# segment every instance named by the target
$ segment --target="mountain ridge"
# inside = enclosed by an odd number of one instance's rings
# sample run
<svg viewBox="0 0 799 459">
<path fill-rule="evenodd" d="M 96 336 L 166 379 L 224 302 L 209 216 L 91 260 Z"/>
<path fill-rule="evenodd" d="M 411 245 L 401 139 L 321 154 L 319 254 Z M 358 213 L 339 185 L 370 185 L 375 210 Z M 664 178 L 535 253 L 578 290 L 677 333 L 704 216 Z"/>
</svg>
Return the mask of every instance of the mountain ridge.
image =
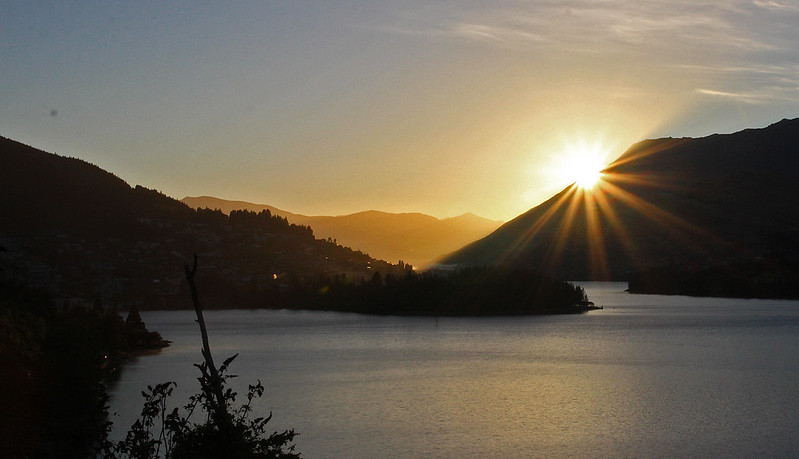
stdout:
<svg viewBox="0 0 799 459">
<path fill-rule="evenodd" d="M 229 216 L 213 211 L 198 211 L 155 190 L 130 185 L 115 175 L 85 161 L 45 152 L 0 136 L 0 231 L 0 275 L 38 287 L 46 287 L 53 297 L 90 304 L 101 299 L 108 304 L 129 306 L 134 303 L 140 308 L 177 308 L 187 305 L 183 267 L 197 253 L 203 268 L 203 289 L 211 307 L 245 307 L 257 298 L 260 306 L 269 306 L 268 292 L 304 284 L 310 280 L 337 276 L 352 281 L 372 277 L 375 273 L 403 275 L 408 267 L 390 264 L 335 243 L 314 238 L 312 229 L 266 213 L 236 212 Z"/>
<path fill-rule="evenodd" d="M 659 266 L 673 266 L 685 271 L 694 271 L 736 263 L 768 260 L 784 267 L 799 260 L 797 237 L 784 235 L 799 235 L 799 149 L 799 119 L 785 119 L 764 128 L 752 128 L 729 134 L 714 134 L 706 137 L 650 139 L 635 143 L 604 170 L 603 181 L 593 193 L 582 193 L 575 187 L 568 187 L 546 201 L 511 220 L 486 237 L 446 256 L 442 262 L 462 265 L 505 264 L 544 267 L 546 271 L 562 279 L 599 280 L 628 280 L 633 272 Z"/>
<path fill-rule="evenodd" d="M 449 252 L 490 233 L 502 223 L 491 220 L 470 213 L 442 219 L 418 212 L 393 213 L 376 210 L 368 210 L 345 215 L 327 216 L 310 216 L 289 212 L 270 205 L 228 200 L 207 196 L 192 197 L 188 196 L 180 200 L 193 208 L 219 209 L 223 212 L 245 209 L 256 211 L 265 210 L 287 218 L 290 223 L 310 226 L 318 237 L 325 239 L 330 238 L 342 244 L 365 252 L 377 258 L 389 261 L 401 260 L 421 269 Z"/>
</svg>

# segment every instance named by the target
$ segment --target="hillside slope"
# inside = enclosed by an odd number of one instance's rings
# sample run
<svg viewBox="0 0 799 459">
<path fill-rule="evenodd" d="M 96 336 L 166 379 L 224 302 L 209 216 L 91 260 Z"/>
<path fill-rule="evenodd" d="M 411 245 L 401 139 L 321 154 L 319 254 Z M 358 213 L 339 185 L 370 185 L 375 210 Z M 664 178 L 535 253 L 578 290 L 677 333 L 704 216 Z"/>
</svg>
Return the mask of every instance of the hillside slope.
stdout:
<svg viewBox="0 0 799 459">
<path fill-rule="evenodd" d="M 325 276 L 346 276 L 347 280 L 370 277 L 376 272 L 402 274 L 402 269 L 337 244 L 315 238 L 310 227 L 289 224 L 283 217 L 238 211 L 229 216 L 214 211 L 197 211 L 161 193 L 138 186 L 132 187 L 116 176 L 82 160 L 55 155 L 0 137 L 0 248 L 0 275 L 17 279 L 32 285 L 46 286 L 55 297 L 75 301 L 125 305 L 138 304 L 140 308 L 189 306 L 182 266 L 199 253 L 201 270 L 198 277 L 209 306 L 243 306 L 244 298 L 265 298 L 264 290 L 281 288 Z"/>
<path fill-rule="evenodd" d="M 668 138 L 643 141 L 632 146 L 604 171 L 603 181 L 592 191 L 584 192 L 574 187 L 567 188 L 547 201 L 507 223 L 490 235 L 446 257 L 443 262 L 466 265 L 503 264 L 538 267 L 562 279 L 627 280 L 635 273 L 654 268 L 670 267 L 673 271 L 691 273 L 722 266 L 759 264 L 780 274 L 784 267 L 791 271 L 799 259 L 799 119 L 784 120 L 762 129 L 748 129 L 737 133 L 696 138 Z"/>
</svg>

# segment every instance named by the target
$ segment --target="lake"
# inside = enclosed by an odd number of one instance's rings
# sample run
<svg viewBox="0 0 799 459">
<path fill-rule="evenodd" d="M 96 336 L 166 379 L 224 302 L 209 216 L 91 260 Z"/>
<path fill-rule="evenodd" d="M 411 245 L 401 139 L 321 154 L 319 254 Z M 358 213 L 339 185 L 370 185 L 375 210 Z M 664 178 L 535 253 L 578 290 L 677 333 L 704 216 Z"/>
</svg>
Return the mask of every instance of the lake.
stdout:
<svg viewBox="0 0 799 459">
<path fill-rule="evenodd" d="M 295 427 L 297 449 L 307 458 L 440 457 L 659 457 L 748 457 L 799 456 L 799 301 L 751 300 L 626 294 L 626 283 L 581 283 L 591 300 L 605 309 L 576 315 L 483 318 L 381 317 L 329 312 L 285 311 L 206 311 L 206 321 L 216 362 L 240 352 L 231 369 L 241 403 L 248 384 L 259 378 L 267 389 L 254 410 L 260 415 L 273 411 L 270 431 Z M 125 367 L 119 380 L 110 389 L 115 436 L 130 426 L 141 408 L 141 391 L 147 385 L 170 380 L 178 383 L 172 406 L 181 406 L 199 389 L 197 381 L 201 342 L 193 311 L 142 312 L 146 325 L 174 343 L 159 354 L 137 358 Z"/>
</svg>

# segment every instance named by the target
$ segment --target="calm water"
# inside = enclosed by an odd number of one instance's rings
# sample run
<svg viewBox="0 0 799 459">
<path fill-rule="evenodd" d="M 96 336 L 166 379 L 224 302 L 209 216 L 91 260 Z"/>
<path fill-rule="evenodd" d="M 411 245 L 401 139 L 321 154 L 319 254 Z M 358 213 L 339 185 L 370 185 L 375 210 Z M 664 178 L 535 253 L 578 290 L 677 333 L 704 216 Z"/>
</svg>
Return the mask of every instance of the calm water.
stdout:
<svg viewBox="0 0 799 459">
<path fill-rule="evenodd" d="M 218 361 L 237 352 L 241 354 L 232 367 L 241 396 L 257 377 L 268 387 L 255 412 L 273 411 L 272 430 L 295 427 L 297 448 L 307 458 L 444 457 L 532 457 L 555 456 L 602 457 L 799 456 L 799 301 L 736 300 L 625 294 L 623 283 L 582 283 L 591 299 L 606 309 L 581 315 L 498 318 L 407 318 L 296 311 L 210 311 L 206 313 L 212 348 Z M 130 426 L 141 406 L 140 391 L 147 385 L 172 379 L 179 384 L 174 401 L 182 406 L 197 389 L 200 337 L 191 311 L 142 313 L 145 323 L 175 343 L 158 355 L 139 358 L 126 367 L 112 391 L 111 412 L 125 413 L 112 418 L 118 429 Z"/>
</svg>

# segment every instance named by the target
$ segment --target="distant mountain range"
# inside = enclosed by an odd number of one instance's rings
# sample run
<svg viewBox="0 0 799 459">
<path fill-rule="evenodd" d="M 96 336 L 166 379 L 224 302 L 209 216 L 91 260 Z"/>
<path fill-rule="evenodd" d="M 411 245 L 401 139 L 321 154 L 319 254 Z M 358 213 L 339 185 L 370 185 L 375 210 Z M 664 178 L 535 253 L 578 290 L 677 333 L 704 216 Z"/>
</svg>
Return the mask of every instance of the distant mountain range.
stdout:
<svg viewBox="0 0 799 459">
<path fill-rule="evenodd" d="M 642 141 L 632 146 L 604 171 L 603 181 L 592 191 L 584 192 L 574 186 L 568 187 L 545 202 L 503 225 L 492 234 L 445 257 L 441 262 L 460 265 L 507 265 L 539 268 L 562 279 L 583 280 L 633 280 L 630 288 L 671 293 L 753 296 L 769 295 L 767 291 L 747 293 L 744 284 L 787 286 L 799 270 L 799 119 L 781 121 L 765 128 L 699 138 L 666 138 Z M 691 286 L 697 277 L 707 280 Z M 647 278 L 646 273 L 657 273 L 654 278 Z"/>
<path fill-rule="evenodd" d="M 234 210 L 250 210 L 258 212 L 268 209 L 271 213 L 287 218 L 290 223 L 309 226 L 313 229 L 315 236 L 324 239 L 330 238 L 343 245 L 363 251 L 376 258 L 392 262 L 401 260 L 418 268 L 423 268 L 448 253 L 487 235 L 500 226 L 503 222 L 490 220 L 468 213 L 457 217 L 441 219 L 420 213 L 390 213 L 371 210 L 342 216 L 308 216 L 292 213 L 272 206 L 241 201 L 232 201 L 206 196 L 182 198 L 182 202 L 195 209 L 200 208 L 218 209 L 227 214 Z"/>
</svg>

